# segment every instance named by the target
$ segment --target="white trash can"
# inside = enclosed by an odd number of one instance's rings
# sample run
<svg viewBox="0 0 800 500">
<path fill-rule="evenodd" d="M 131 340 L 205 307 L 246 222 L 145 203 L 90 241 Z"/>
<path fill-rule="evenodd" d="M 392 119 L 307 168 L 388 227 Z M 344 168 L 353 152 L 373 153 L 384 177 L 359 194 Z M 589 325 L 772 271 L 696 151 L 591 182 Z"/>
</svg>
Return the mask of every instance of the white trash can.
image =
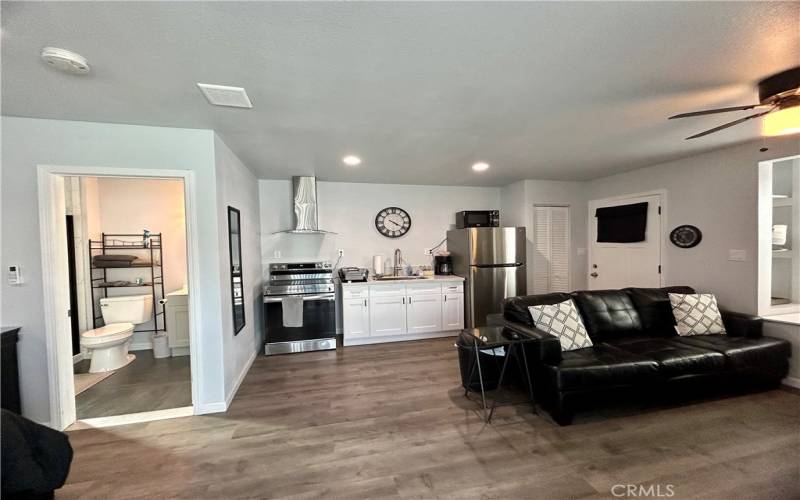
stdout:
<svg viewBox="0 0 800 500">
<path fill-rule="evenodd" d="M 153 335 L 153 350 L 154 358 L 164 358 L 170 356 L 170 350 L 168 344 L 168 338 L 166 333 L 161 333 Z"/>
</svg>

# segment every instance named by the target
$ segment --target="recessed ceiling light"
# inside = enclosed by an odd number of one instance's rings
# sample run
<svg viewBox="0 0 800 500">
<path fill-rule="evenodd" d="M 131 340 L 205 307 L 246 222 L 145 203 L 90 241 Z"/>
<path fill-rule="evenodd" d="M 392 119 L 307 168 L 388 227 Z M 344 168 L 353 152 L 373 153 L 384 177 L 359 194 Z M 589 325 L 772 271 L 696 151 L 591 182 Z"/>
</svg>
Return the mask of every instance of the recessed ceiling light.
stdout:
<svg viewBox="0 0 800 500">
<path fill-rule="evenodd" d="M 244 108 L 253 108 L 252 104 L 244 88 L 218 85 L 201 83 L 197 83 L 197 85 L 210 103 L 213 105 Z"/>
<path fill-rule="evenodd" d="M 87 74 L 91 70 L 87 60 L 79 54 L 64 49 L 52 47 L 44 47 L 41 52 L 40 57 L 50 66 L 61 71 L 73 74 Z"/>
<path fill-rule="evenodd" d="M 474 164 L 473 163 L 472 168 L 473 170 L 479 172 L 486 171 L 490 166 L 488 163 L 484 162 L 478 162 Z"/>
<path fill-rule="evenodd" d="M 353 155 L 349 155 L 342 158 L 343 163 L 349 166 L 356 166 L 360 165 L 362 161 L 359 157 Z"/>
</svg>

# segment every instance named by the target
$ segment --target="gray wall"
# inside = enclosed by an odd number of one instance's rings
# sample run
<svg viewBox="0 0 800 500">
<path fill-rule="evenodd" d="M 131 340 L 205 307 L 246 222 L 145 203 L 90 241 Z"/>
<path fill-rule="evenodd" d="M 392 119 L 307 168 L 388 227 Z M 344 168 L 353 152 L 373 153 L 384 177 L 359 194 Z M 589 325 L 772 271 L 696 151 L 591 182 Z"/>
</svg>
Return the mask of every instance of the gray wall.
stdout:
<svg viewBox="0 0 800 500">
<path fill-rule="evenodd" d="M 693 249 L 681 249 L 668 243 L 664 260 L 666 285 L 686 284 L 703 291 L 715 293 L 722 307 L 749 313 L 757 313 L 757 224 L 758 162 L 800 154 L 800 141 L 795 137 L 773 138 L 766 142 L 770 150 L 761 154 L 762 141 L 754 141 L 688 158 L 660 164 L 587 182 L 587 193 L 590 200 L 662 189 L 667 190 L 667 204 L 665 238 L 674 227 L 683 224 L 697 225 L 703 233 L 702 243 Z M 747 252 L 746 262 L 728 261 L 728 249 L 741 249 Z"/>
<path fill-rule="evenodd" d="M 220 288 L 222 296 L 222 332 L 225 366 L 225 389 L 226 401 L 230 401 L 260 347 L 263 333 L 263 301 L 261 288 L 262 276 L 260 229 L 260 215 L 258 182 L 254 175 L 215 133 L 214 148 L 216 161 L 219 237 L 217 241 L 222 263 L 220 267 Z M 230 257 L 227 212 L 228 205 L 240 210 L 242 269 L 244 284 L 246 325 L 236 336 L 233 332 L 232 315 L 232 298 L 230 276 Z"/>
<path fill-rule="evenodd" d="M 216 204 L 216 188 L 213 132 L 206 130 L 150 127 L 7 117 L 1 117 L 2 129 L 2 267 L 18 263 L 22 268 L 26 284 L 12 288 L 2 281 L 2 324 L 22 326 L 19 348 L 23 412 L 27 417 L 40 422 L 49 422 L 50 414 L 44 316 L 41 251 L 39 234 L 37 172 L 37 164 L 139 168 L 151 169 L 185 169 L 195 172 L 198 216 L 197 233 L 201 243 L 197 257 L 201 271 L 198 302 L 202 319 L 200 327 L 202 372 L 199 378 L 200 404 L 218 404 L 224 401 L 224 382 L 220 294 L 219 287 L 218 212 Z"/>
</svg>

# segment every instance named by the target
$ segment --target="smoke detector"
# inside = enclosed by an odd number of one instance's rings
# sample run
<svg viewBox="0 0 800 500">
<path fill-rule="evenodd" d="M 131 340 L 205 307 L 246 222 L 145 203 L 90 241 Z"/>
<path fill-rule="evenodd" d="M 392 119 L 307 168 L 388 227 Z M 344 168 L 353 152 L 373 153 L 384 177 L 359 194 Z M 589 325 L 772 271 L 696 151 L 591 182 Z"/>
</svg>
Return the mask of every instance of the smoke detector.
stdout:
<svg viewBox="0 0 800 500">
<path fill-rule="evenodd" d="M 90 69 L 87 59 L 80 55 L 71 51 L 59 48 L 51 47 L 45 47 L 41 53 L 41 58 L 50 66 L 61 71 L 72 74 L 77 74 L 81 75 L 89 73 Z"/>
<path fill-rule="evenodd" d="M 208 100 L 210 104 L 221 106 L 245 108 L 253 108 L 252 104 L 244 88 L 209 84 L 201 83 L 197 83 L 197 85 Z"/>
</svg>

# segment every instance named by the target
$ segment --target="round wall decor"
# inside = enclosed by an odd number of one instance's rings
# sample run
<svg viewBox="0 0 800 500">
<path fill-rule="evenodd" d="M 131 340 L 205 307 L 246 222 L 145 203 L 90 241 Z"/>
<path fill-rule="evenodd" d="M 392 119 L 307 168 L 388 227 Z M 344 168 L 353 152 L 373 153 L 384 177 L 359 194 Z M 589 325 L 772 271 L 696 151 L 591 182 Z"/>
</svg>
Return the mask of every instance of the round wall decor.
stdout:
<svg viewBox="0 0 800 500">
<path fill-rule="evenodd" d="M 379 212 L 375 218 L 375 226 L 379 233 L 390 238 L 397 238 L 406 234 L 409 230 L 411 226 L 411 219 L 408 213 L 404 210 L 398 207 L 387 207 Z"/>
<path fill-rule="evenodd" d="M 675 245 L 681 248 L 691 248 L 696 246 L 702 241 L 702 232 L 696 226 L 690 225 L 681 225 L 672 230 L 670 234 L 670 241 Z"/>
</svg>

